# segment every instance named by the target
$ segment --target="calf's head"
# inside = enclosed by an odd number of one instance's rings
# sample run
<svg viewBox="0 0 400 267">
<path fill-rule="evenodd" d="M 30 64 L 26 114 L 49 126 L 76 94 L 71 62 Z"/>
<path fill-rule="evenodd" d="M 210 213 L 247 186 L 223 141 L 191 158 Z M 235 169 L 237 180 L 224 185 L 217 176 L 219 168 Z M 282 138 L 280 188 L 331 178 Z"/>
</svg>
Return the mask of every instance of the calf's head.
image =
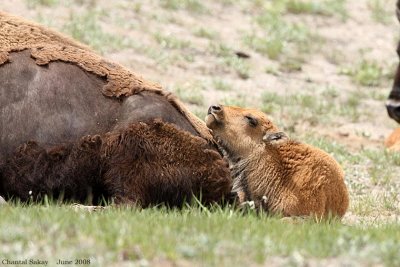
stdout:
<svg viewBox="0 0 400 267">
<path fill-rule="evenodd" d="M 395 74 L 394 82 L 393 86 L 388 98 L 386 105 L 387 111 L 389 116 L 393 119 L 399 123 L 400 123 L 400 63 Z M 397 0 L 396 10 L 396 14 L 399 21 L 400 21 L 400 0 L 398 2 Z M 397 53 L 399 57 L 400 55 L 400 41 L 397 48 Z"/>
<path fill-rule="evenodd" d="M 286 137 L 268 118 L 264 113 L 253 109 L 246 109 L 238 107 L 218 105 L 213 105 L 208 109 L 208 113 L 205 120 L 207 127 L 211 129 L 214 137 L 222 148 L 224 149 L 229 156 L 237 158 L 246 157 L 253 149 L 266 143 L 274 143 L 281 139 Z"/>
</svg>

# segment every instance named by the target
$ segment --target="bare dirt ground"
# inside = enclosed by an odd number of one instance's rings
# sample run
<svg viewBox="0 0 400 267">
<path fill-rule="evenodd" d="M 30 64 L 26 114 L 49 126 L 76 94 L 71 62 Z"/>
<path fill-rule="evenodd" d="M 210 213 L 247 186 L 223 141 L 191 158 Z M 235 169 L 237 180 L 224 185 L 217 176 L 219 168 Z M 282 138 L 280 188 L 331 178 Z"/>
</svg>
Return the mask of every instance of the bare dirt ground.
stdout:
<svg viewBox="0 0 400 267">
<path fill-rule="evenodd" d="M 293 1 L 235 1 L 227 0 L 211 1 L 179 0 L 149 1 L 106 1 L 9 0 L 0 2 L 0 9 L 42 23 L 74 37 L 90 45 L 106 57 L 119 63 L 175 92 L 200 118 L 205 115 L 208 106 L 214 103 L 234 104 L 259 108 L 270 114 L 280 126 L 297 139 L 313 140 L 317 145 L 320 137 L 335 146 L 329 151 L 340 160 L 346 171 L 353 204 L 345 221 L 352 224 L 366 218 L 370 221 L 398 221 L 400 206 L 397 193 L 400 187 L 398 161 L 393 155 L 384 152 L 383 140 L 398 125 L 388 118 L 384 104 L 390 89 L 398 58 L 395 51 L 400 26 L 395 17 L 395 0 L 321 1 L 299 1 L 316 4 L 312 6 L 296 7 Z M 277 37 L 276 46 L 283 46 L 277 51 L 263 41 Z M 236 52 L 244 52 L 249 58 L 236 57 Z M 267 28 L 275 21 L 281 22 L 274 29 Z M 277 12 L 275 19 L 268 21 L 270 13 Z M 336 152 L 338 146 L 347 152 Z"/>
</svg>

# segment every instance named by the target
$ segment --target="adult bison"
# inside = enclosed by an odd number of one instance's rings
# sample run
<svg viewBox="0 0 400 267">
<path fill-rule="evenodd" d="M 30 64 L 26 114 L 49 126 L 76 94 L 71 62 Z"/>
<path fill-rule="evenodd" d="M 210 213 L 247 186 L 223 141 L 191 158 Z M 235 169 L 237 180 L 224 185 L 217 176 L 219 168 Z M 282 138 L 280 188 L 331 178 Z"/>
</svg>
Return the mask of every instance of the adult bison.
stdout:
<svg viewBox="0 0 400 267">
<path fill-rule="evenodd" d="M 212 137 L 203 122 L 193 115 L 173 96 L 154 83 L 146 81 L 136 74 L 97 55 L 87 47 L 69 38 L 38 25 L 0 11 L 0 194 L 6 198 L 15 197 L 26 199 L 28 195 L 38 198 L 45 194 L 66 194 L 64 197 L 83 200 L 88 192 L 103 193 L 112 198 L 118 198 L 121 202 L 151 205 L 163 202 L 178 205 L 192 193 L 200 196 L 204 190 L 209 201 L 219 200 L 230 191 L 229 171 L 213 144 Z M 192 153 L 182 153 L 186 149 Z M 147 123 L 145 128 L 140 122 Z M 164 144 L 171 146 L 167 149 Z"/>
<path fill-rule="evenodd" d="M 386 103 L 387 112 L 390 117 L 397 122 L 400 123 L 400 65 L 399 63 L 395 76 L 393 86 Z M 385 143 L 386 147 L 393 151 L 400 151 L 400 129 L 397 128 L 386 138 Z M 400 22 L 400 0 L 396 3 L 396 14 Z M 400 57 L 400 41 L 397 47 L 397 53 Z"/>
<path fill-rule="evenodd" d="M 396 121 L 396 122 L 400 123 L 400 63 L 399 65 L 396 72 L 396 73 L 393 86 L 388 98 L 386 105 L 387 111 L 390 117 Z M 396 8 L 396 14 L 400 22 L 400 1 L 397 1 Z M 397 52 L 400 57 L 400 41 L 397 48 Z"/>
</svg>

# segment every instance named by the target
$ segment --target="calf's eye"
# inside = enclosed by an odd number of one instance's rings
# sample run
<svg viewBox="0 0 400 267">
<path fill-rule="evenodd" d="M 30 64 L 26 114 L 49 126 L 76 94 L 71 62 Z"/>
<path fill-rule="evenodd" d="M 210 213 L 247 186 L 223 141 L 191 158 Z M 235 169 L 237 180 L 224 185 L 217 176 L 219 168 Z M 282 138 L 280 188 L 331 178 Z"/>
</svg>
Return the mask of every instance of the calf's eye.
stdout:
<svg viewBox="0 0 400 267">
<path fill-rule="evenodd" d="M 248 123 L 251 127 L 255 127 L 259 124 L 258 123 L 257 119 L 254 118 L 250 116 L 245 116 L 246 119 Z"/>
</svg>

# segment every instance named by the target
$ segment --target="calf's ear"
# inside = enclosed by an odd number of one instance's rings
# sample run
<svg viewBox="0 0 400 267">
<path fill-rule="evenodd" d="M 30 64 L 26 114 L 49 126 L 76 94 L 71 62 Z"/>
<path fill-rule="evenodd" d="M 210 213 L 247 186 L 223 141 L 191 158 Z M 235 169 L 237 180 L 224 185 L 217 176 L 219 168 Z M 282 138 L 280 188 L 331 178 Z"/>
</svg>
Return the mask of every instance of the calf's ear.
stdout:
<svg viewBox="0 0 400 267">
<path fill-rule="evenodd" d="M 278 144 L 284 142 L 288 140 L 289 138 L 286 133 L 282 132 L 276 132 L 274 133 L 266 133 L 263 137 L 263 141 L 266 143 Z"/>
</svg>

